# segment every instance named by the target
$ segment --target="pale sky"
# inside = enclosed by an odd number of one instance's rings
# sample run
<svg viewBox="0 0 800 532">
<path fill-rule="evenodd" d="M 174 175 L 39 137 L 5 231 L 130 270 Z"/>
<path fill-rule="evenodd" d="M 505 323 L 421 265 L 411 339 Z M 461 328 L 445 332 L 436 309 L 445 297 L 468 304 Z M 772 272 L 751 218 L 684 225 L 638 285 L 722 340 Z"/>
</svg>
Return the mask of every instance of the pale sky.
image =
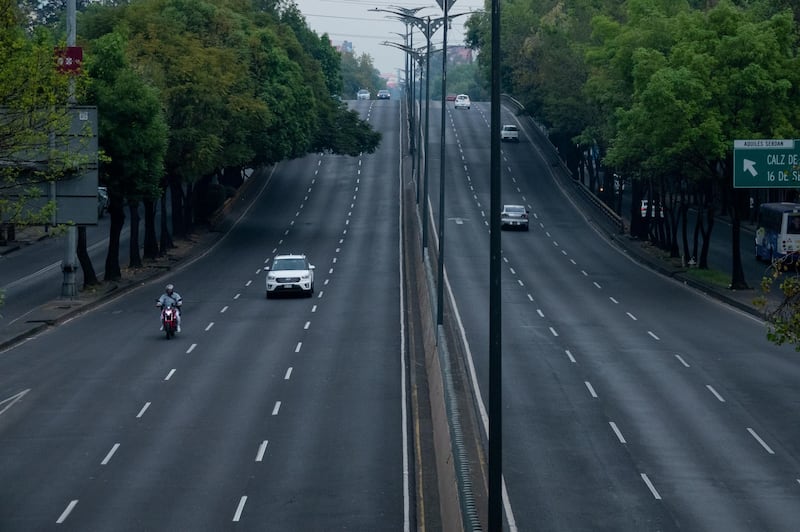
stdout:
<svg viewBox="0 0 800 532">
<path fill-rule="evenodd" d="M 402 21 L 392 19 L 391 13 L 369 11 L 375 8 L 392 10 L 392 6 L 408 9 L 423 7 L 416 15 L 423 18 L 429 16 L 435 19 L 444 15 L 436 0 L 401 0 L 389 1 L 359 0 L 294 0 L 305 18 L 309 27 L 320 35 L 327 33 L 334 45 L 347 41 L 352 42 L 354 54 L 358 57 L 364 52 L 370 55 L 376 68 L 382 73 L 396 72 L 398 68 L 403 69 L 405 64 L 405 53 L 393 47 L 379 44 L 386 41 L 404 44 L 405 25 Z M 449 11 L 450 15 L 484 9 L 483 0 L 451 0 Z M 470 17 L 466 15 L 454 19 L 448 33 L 448 45 L 463 45 L 464 33 L 463 23 Z M 415 49 L 426 44 L 423 34 L 415 29 L 413 45 Z M 433 36 L 432 47 L 441 48 L 443 30 L 440 28 Z"/>
</svg>

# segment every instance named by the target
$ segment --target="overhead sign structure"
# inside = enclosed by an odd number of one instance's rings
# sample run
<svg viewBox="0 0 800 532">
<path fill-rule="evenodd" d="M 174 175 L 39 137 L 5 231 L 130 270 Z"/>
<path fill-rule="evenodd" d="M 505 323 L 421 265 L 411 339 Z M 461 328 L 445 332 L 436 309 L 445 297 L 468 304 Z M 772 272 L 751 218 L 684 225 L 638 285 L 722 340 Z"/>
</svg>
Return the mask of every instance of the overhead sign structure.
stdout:
<svg viewBox="0 0 800 532">
<path fill-rule="evenodd" d="M 751 140 L 735 140 L 733 162 L 734 166 L 733 179 L 735 188 L 800 188 L 800 142 L 792 139 L 753 139 Z"/>
</svg>

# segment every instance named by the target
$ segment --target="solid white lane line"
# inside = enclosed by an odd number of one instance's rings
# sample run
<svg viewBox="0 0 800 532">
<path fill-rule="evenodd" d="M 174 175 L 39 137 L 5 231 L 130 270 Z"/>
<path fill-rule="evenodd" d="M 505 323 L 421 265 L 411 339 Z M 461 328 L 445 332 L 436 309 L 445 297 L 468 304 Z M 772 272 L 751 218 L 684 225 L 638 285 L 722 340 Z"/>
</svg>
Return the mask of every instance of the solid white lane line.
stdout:
<svg viewBox="0 0 800 532">
<path fill-rule="evenodd" d="M 631 320 L 632 319 L 634 321 L 638 321 L 636 317 L 631 313 L 630 312 L 626 312 L 626 316 L 627 314 Z"/>
<path fill-rule="evenodd" d="M 304 330 L 308 330 L 310 326 L 310 321 L 307 321 L 304 325 Z"/>
<path fill-rule="evenodd" d="M 557 337 L 558 336 L 559 336 L 555 329 L 553 327 L 549 327 L 549 329 L 553 336 Z"/>
<path fill-rule="evenodd" d="M 691 367 L 690 366 L 680 355 L 676 354 L 675 357 L 687 368 Z"/>
<path fill-rule="evenodd" d="M 196 343 L 192 343 L 188 349 L 187 348 L 186 354 L 190 354 L 197 346 L 197 344 Z"/>
<path fill-rule="evenodd" d="M 598 398 L 598 396 L 595 391 L 593 387 L 589 381 L 585 381 L 585 384 L 588 389 L 590 393 L 593 398 Z"/>
<path fill-rule="evenodd" d="M 289 367 L 286 372 L 285 375 L 284 380 L 289 380 L 293 371 L 293 367 Z"/>
<path fill-rule="evenodd" d="M 621 432 L 618 428 L 616 424 L 613 422 L 609 422 L 610 425 L 612 429 L 616 435 L 621 444 L 626 444 L 626 441 Z"/>
<path fill-rule="evenodd" d="M 747 429 L 750 433 L 759 443 L 769 454 L 775 454 L 773 450 L 769 447 L 752 428 L 748 427 Z"/>
<path fill-rule="evenodd" d="M 176 371 L 173 367 L 167 375 L 164 380 L 167 381 L 173 376 Z"/>
<path fill-rule="evenodd" d="M 2 414 L 23 398 L 30 390 L 30 387 L 1 401 L 0 402 L 0 406 L 2 406 L 2 409 L 0 409 L 0 415 Z"/>
<path fill-rule="evenodd" d="M 79 501 L 77 499 L 70 502 L 55 523 L 59 524 L 63 523 L 68 517 Z"/>
<path fill-rule="evenodd" d="M 298 342 L 297 344 L 294 352 L 296 353 L 300 352 L 302 344 L 302 342 Z"/>
<path fill-rule="evenodd" d="M 220 311 L 220 313 L 225 313 L 228 309 L 229 307 L 228 306 L 224 306 Z"/>
<path fill-rule="evenodd" d="M 136 418 L 141 418 L 151 404 L 151 402 L 146 402 L 141 409 L 137 415 Z"/>
<path fill-rule="evenodd" d="M 277 401 L 274 406 L 272 413 L 273 416 L 276 416 L 279 412 L 281 406 L 281 402 L 279 401 Z"/>
<path fill-rule="evenodd" d="M 653 338 L 656 340 L 660 340 L 660 339 L 656 334 L 651 331 L 648 331 L 648 334 Z"/>
<path fill-rule="evenodd" d="M 658 500 L 662 500 L 660 495 L 646 474 L 642 473 L 641 477 L 649 489 L 654 498 Z"/>
<path fill-rule="evenodd" d="M 706 385 L 706 387 L 719 401 L 724 403 L 725 399 L 710 385 Z"/>
<path fill-rule="evenodd" d="M 268 440 L 264 440 L 260 445 L 257 453 L 255 461 L 259 462 L 263 461 L 263 458 L 268 445 Z"/>
<path fill-rule="evenodd" d="M 572 363 L 576 363 L 576 359 L 573 356 L 569 350 L 567 350 L 565 351 L 569 359 Z"/>
<path fill-rule="evenodd" d="M 214 326 L 214 322 L 211 322 L 206 326 L 205 331 L 211 330 L 210 329 Z"/>
<path fill-rule="evenodd" d="M 120 444 L 119 443 L 115 443 L 110 450 L 101 463 L 101 465 L 106 465 L 108 464 L 115 453 L 120 446 Z"/>
<path fill-rule="evenodd" d="M 239 522 L 241 518 L 242 513 L 247 500 L 247 496 L 242 496 L 240 500 L 233 518 L 233 522 Z"/>
</svg>

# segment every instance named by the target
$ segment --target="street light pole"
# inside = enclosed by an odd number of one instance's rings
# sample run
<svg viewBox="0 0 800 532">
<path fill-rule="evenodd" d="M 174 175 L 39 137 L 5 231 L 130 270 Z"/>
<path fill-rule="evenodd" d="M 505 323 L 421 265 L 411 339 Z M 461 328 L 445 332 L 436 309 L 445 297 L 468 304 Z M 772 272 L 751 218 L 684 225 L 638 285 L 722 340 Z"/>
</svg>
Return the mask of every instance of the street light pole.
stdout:
<svg viewBox="0 0 800 532">
<path fill-rule="evenodd" d="M 447 32 L 449 24 L 448 16 L 450 2 L 456 0 L 440 0 L 444 13 L 443 48 L 442 46 L 443 59 L 442 63 L 441 98 L 440 171 L 439 196 L 438 250 L 437 273 L 437 327 L 441 327 L 443 323 L 444 281 L 443 275 L 444 265 L 444 222 L 445 194 L 446 118 L 446 92 L 447 50 Z"/>
</svg>

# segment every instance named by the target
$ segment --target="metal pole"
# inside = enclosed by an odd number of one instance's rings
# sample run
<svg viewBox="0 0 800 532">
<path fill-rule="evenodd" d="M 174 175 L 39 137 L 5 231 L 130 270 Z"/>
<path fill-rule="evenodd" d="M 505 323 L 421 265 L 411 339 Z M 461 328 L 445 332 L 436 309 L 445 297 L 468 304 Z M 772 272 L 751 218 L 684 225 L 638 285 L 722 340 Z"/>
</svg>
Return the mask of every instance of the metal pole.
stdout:
<svg viewBox="0 0 800 532">
<path fill-rule="evenodd" d="M 500 208 L 501 203 L 500 118 L 500 11 L 499 0 L 492 0 L 491 41 L 491 84 L 490 197 L 490 292 L 489 401 L 488 484 L 488 530 L 500 532 L 503 530 L 502 476 L 502 347 L 501 248 Z"/>
<path fill-rule="evenodd" d="M 449 23 L 448 16 L 449 0 L 442 0 L 444 12 L 442 76 L 441 87 L 441 123 L 440 172 L 439 195 L 439 216 L 438 233 L 439 239 L 438 262 L 437 307 L 437 326 L 443 326 L 444 288 L 443 270 L 444 266 L 444 224 L 445 218 L 444 214 L 445 198 L 445 168 L 446 114 L 446 81 L 447 59 L 447 35 Z"/>
<path fill-rule="evenodd" d="M 426 20 L 426 34 L 427 42 L 426 65 L 425 113 L 426 117 L 425 124 L 425 148 L 424 171 L 423 196 L 423 212 L 422 235 L 422 243 L 423 257 L 428 244 L 428 190 L 429 174 L 428 170 L 429 166 L 429 122 L 430 118 L 429 114 L 430 94 L 430 66 L 431 44 L 431 20 L 429 15 Z"/>
<path fill-rule="evenodd" d="M 62 264 L 62 272 L 63 276 L 62 285 L 61 296 L 67 298 L 74 298 L 77 294 L 76 280 L 77 260 L 77 226 L 73 225 L 68 225 L 65 242 L 64 257 Z M 76 38 L 76 0 L 67 0 L 67 46 L 75 46 Z M 69 85 L 69 102 L 70 106 L 75 103 L 74 88 L 74 80 L 70 78 Z"/>
</svg>

